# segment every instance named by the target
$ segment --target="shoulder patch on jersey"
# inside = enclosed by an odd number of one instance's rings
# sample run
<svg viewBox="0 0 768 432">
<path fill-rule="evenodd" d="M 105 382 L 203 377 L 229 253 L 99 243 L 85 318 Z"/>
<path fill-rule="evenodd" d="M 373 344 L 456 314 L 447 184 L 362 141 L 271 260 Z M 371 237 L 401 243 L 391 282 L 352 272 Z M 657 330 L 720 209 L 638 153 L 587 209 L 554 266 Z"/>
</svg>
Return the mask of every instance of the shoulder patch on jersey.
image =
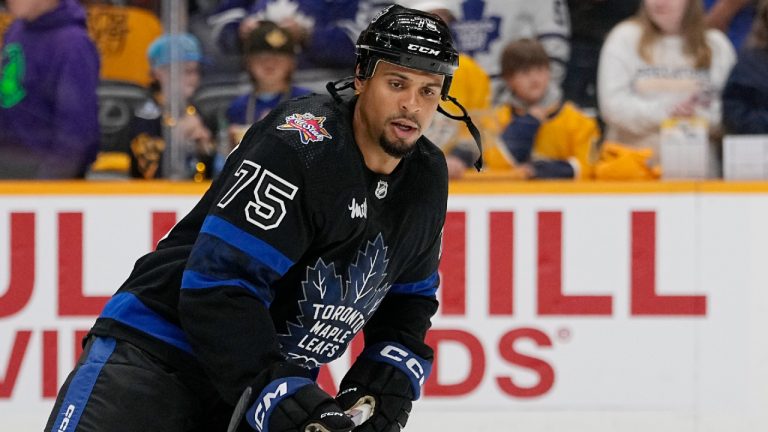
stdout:
<svg viewBox="0 0 768 432">
<path fill-rule="evenodd" d="M 308 112 L 303 114 L 295 113 L 285 117 L 285 123 L 277 126 L 278 130 L 288 131 L 293 130 L 299 132 L 301 141 L 305 145 L 311 142 L 320 142 L 327 138 L 328 139 L 333 138 L 328 131 L 324 128 L 323 124 L 326 119 L 324 116 L 317 116 Z"/>
</svg>

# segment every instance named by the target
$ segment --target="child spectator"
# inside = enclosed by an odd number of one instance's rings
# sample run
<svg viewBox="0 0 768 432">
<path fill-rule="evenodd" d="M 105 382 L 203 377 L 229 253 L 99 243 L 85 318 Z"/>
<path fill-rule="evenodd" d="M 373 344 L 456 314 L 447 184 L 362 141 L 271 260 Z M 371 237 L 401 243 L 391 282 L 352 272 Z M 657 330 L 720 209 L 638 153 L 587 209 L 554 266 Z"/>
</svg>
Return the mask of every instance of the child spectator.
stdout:
<svg viewBox="0 0 768 432">
<path fill-rule="evenodd" d="M 282 101 L 311 93 L 308 89 L 292 86 L 292 78 L 296 65 L 296 44 L 292 36 L 288 31 L 269 21 L 262 21 L 250 34 L 245 42 L 244 51 L 245 66 L 253 84 L 253 91 L 236 98 L 228 108 L 226 115 L 229 126 L 229 134 L 233 146 L 238 143 L 249 126 L 261 119 Z"/>
<path fill-rule="evenodd" d="M 708 120 L 710 131 L 716 131 L 720 123 L 720 94 L 735 57 L 732 45 L 723 33 L 714 29 L 706 29 L 701 0 L 644 0 L 636 16 L 619 24 L 608 36 L 601 53 L 598 75 L 598 94 L 600 113 L 606 124 L 606 139 L 636 147 L 650 147 L 654 153 L 654 162 L 658 160 L 660 139 L 660 125 L 666 118 L 699 116 Z"/>
<path fill-rule="evenodd" d="M 163 157 L 167 146 L 166 137 L 172 136 L 166 133 L 170 130 L 176 135 L 172 137 L 184 146 L 183 152 L 188 155 L 184 175 L 197 180 L 212 176 L 212 162 L 215 151 L 214 135 L 204 123 L 196 108 L 189 104 L 178 119 L 174 119 L 169 110 L 170 100 L 170 68 L 172 61 L 181 63 L 181 81 L 180 85 L 182 101 L 185 105 L 200 84 L 200 63 L 203 59 L 199 43 L 195 37 L 189 34 L 162 35 L 149 46 L 148 53 L 153 81 L 150 87 L 150 94 L 146 102 L 135 112 L 131 127 L 132 133 L 130 144 L 130 176 L 147 179 L 166 177 L 163 171 Z M 175 51 L 171 49 L 172 44 L 176 45 Z"/>
<path fill-rule="evenodd" d="M 723 92 L 723 122 L 727 133 L 740 134 L 768 134 L 768 0 L 761 0 L 755 18 L 751 33 L 729 77 Z"/>
<path fill-rule="evenodd" d="M 501 74 L 509 93 L 507 103 L 498 110 L 498 120 L 502 131 L 500 139 L 495 147 L 490 147 L 486 154 L 486 162 L 489 168 L 513 168 L 521 178 L 572 178 L 585 179 L 591 176 L 594 145 L 599 137 L 599 129 L 595 120 L 582 113 L 571 102 L 563 102 L 558 86 L 552 81 L 549 58 L 541 43 L 530 39 L 522 39 L 510 43 L 505 47 L 500 58 Z"/>
<path fill-rule="evenodd" d="M 5 34 L 0 55 L 0 178 L 52 179 L 81 178 L 97 153 L 99 144 L 98 105 L 96 91 L 99 80 L 99 59 L 97 51 L 86 30 L 84 9 L 74 0 L 7 0 L 8 9 L 15 19 Z"/>
</svg>

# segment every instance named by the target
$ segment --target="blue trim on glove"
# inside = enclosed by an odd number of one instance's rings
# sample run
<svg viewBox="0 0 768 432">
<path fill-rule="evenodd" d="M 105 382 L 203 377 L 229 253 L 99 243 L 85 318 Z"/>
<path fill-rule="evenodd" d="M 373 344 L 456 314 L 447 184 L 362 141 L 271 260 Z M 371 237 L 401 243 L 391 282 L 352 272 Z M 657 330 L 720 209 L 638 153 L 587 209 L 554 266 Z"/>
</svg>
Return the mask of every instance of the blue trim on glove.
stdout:
<svg viewBox="0 0 768 432">
<path fill-rule="evenodd" d="M 268 432 L 269 419 L 275 408 L 282 400 L 294 394 L 301 388 L 305 386 L 315 384 L 312 380 L 306 378 L 292 377 L 287 377 L 274 380 L 265 387 L 246 413 L 246 419 L 249 425 L 254 429 L 261 432 Z"/>
<path fill-rule="evenodd" d="M 367 348 L 361 353 L 361 357 L 388 364 L 397 368 L 405 374 L 410 380 L 414 396 L 413 400 L 419 399 L 421 388 L 431 372 L 432 366 L 431 362 L 421 358 L 403 345 L 393 342 L 382 342 L 373 345 Z"/>
</svg>

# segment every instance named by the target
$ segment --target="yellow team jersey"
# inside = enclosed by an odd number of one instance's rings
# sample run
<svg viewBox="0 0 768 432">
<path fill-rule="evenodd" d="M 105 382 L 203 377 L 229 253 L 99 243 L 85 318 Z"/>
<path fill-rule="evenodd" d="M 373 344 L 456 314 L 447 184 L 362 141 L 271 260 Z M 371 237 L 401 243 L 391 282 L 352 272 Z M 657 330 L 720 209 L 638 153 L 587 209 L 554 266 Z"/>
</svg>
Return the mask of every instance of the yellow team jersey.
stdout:
<svg viewBox="0 0 768 432">
<path fill-rule="evenodd" d="M 576 179 L 591 179 L 595 155 L 595 146 L 599 138 L 599 130 L 596 120 L 584 114 L 570 102 L 565 102 L 559 110 L 543 122 L 537 132 L 531 156 L 535 159 L 544 159 L 568 161 L 577 166 L 576 171 Z M 496 109 L 497 138 L 488 143 L 484 156 L 486 165 L 489 170 L 502 171 L 514 169 L 515 162 L 504 145 L 500 135 L 513 120 L 512 112 L 510 106 L 503 106 Z"/>
</svg>

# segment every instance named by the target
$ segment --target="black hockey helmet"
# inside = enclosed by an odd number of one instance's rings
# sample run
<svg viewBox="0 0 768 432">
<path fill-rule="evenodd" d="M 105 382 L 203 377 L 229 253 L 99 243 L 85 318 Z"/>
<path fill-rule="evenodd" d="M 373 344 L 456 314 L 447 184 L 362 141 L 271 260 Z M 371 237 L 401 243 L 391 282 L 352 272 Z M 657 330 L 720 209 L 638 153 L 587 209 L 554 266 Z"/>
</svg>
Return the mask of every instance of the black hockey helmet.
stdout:
<svg viewBox="0 0 768 432">
<path fill-rule="evenodd" d="M 458 66 L 458 53 L 447 24 L 435 15 L 397 5 L 391 5 L 377 14 L 359 37 L 356 44 L 357 64 L 359 68 L 358 79 L 369 79 L 373 74 L 377 63 L 380 59 L 401 66 L 445 76 L 441 92 L 442 99 L 446 100 L 453 75 Z"/>
</svg>

